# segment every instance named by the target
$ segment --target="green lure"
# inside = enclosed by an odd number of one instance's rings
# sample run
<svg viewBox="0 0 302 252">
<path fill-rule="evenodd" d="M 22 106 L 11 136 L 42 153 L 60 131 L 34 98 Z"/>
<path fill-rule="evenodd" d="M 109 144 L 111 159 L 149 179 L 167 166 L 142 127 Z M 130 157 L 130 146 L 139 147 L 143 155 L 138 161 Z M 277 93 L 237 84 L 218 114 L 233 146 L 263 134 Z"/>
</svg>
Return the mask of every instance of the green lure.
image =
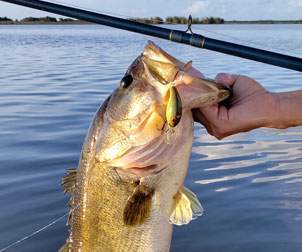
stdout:
<svg viewBox="0 0 302 252">
<path fill-rule="evenodd" d="M 166 117 L 168 125 L 170 128 L 174 128 L 179 122 L 181 118 L 182 114 L 182 102 L 179 94 L 175 86 L 171 86 L 169 90 L 169 98 L 168 103 L 166 109 Z"/>
</svg>

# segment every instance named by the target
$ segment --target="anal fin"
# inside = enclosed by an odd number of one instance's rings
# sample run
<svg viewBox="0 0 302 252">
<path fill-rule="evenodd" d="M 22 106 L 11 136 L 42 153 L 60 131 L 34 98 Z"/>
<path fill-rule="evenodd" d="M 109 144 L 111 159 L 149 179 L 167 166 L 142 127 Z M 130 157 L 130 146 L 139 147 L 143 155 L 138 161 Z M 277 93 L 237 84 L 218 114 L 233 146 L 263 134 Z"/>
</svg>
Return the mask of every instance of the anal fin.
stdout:
<svg viewBox="0 0 302 252">
<path fill-rule="evenodd" d="M 67 174 L 62 178 L 61 184 L 63 188 L 65 194 L 66 193 L 72 194 L 74 190 L 76 182 L 77 170 L 78 169 L 72 168 L 67 170 Z"/>
<path fill-rule="evenodd" d="M 134 190 L 133 194 L 130 196 L 126 204 L 123 214 L 123 220 L 126 225 L 130 225 L 131 226 L 141 224 L 149 217 L 151 213 L 152 203 L 152 197 L 154 194 L 154 189 L 153 189 L 141 184 L 139 184 Z"/>
<path fill-rule="evenodd" d="M 195 219 L 203 214 L 203 209 L 197 197 L 193 192 L 188 189 L 184 187 L 183 187 L 174 195 L 173 200 L 173 202 L 171 211 L 170 216 L 170 223 L 177 225 L 181 225 L 188 224 L 190 221 Z"/>
</svg>

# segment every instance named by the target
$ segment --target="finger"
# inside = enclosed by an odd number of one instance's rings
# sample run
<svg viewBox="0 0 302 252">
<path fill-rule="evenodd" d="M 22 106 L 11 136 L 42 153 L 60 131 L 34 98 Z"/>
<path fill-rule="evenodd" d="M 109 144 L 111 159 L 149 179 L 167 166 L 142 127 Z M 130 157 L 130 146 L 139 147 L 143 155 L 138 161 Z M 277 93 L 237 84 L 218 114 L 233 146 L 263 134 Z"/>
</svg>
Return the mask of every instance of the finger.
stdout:
<svg viewBox="0 0 302 252">
<path fill-rule="evenodd" d="M 203 115 L 202 111 L 199 109 L 194 109 L 192 110 L 193 116 L 194 121 L 202 124 L 211 135 L 211 124 L 207 119 L 205 115 Z"/>
<path fill-rule="evenodd" d="M 233 127 L 235 126 L 236 122 L 230 121 L 230 120 L 227 108 L 223 106 L 219 106 L 215 105 L 217 106 L 213 106 L 200 109 L 200 113 L 201 115 L 202 116 L 198 117 L 200 122 L 204 125 L 207 130 L 209 134 L 214 136 L 218 139 L 220 140 L 227 136 L 231 135 L 233 131 Z"/>
<path fill-rule="evenodd" d="M 193 116 L 194 121 L 197 122 L 198 122 L 204 125 L 206 122 L 204 116 L 203 116 L 201 111 L 199 111 L 201 110 L 197 108 L 192 110 Z"/>
<path fill-rule="evenodd" d="M 219 108 L 217 104 L 214 104 L 214 105 L 201 108 L 200 107 L 200 111 L 202 115 L 203 116 L 207 118 L 207 122 L 208 121 L 214 122 L 217 117 L 218 112 Z"/>
<path fill-rule="evenodd" d="M 196 113 L 196 116 L 199 122 L 206 126 L 211 126 L 212 124 L 216 124 L 218 112 L 219 108 L 217 104 L 214 104 L 214 105 L 201 108 L 198 109 L 198 113 Z"/>
<path fill-rule="evenodd" d="M 193 117 L 195 122 L 198 122 L 202 124 L 206 129 L 209 134 L 216 137 L 217 139 L 221 139 L 221 136 L 218 134 L 217 133 L 215 129 L 216 127 L 216 119 L 214 114 L 215 114 L 216 110 L 213 106 L 211 107 L 210 107 L 199 109 L 195 109 L 191 112 L 193 112 Z"/>
<path fill-rule="evenodd" d="M 239 76 L 239 75 L 228 74 L 224 73 L 219 73 L 215 78 L 215 80 L 219 83 L 227 86 L 230 87 L 235 83 Z"/>
</svg>

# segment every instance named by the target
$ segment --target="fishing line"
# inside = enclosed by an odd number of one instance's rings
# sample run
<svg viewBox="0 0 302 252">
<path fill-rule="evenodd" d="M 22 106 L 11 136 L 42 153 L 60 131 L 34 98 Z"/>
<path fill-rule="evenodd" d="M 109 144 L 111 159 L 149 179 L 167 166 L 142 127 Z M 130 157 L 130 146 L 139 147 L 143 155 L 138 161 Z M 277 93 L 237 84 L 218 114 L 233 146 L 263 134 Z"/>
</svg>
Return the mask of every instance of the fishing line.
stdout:
<svg viewBox="0 0 302 252">
<path fill-rule="evenodd" d="M 69 215 L 70 212 L 72 213 L 73 212 L 78 208 L 80 204 L 76 206 L 76 207 L 69 212 L 69 211 L 63 215 L 55 219 L 49 223 L 31 233 L 23 237 L 1 249 L 0 248 L 0 252 L 3 252 L 16 245 L 20 243 L 33 237 L 43 231 L 52 226 Z"/>
<path fill-rule="evenodd" d="M 0 248 L 0 252 L 6 251 L 8 249 L 26 240 L 31 238 L 44 230 L 58 222 L 62 219 L 66 217 L 68 214 L 68 212 L 63 215 L 50 222 L 50 223 L 42 227 L 28 235 L 25 236 L 16 241 L 1 249 Z"/>
</svg>

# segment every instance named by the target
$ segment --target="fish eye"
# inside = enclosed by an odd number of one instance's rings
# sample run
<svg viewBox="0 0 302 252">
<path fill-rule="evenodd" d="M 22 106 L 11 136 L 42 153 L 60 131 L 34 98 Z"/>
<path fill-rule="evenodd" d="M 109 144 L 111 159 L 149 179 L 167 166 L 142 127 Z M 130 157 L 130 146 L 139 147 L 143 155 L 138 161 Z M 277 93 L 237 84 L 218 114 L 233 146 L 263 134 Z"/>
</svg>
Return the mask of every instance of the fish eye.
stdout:
<svg viewBox="0 0 302 252">
<path fill-rule="evenodd" d="M 129 75 L 125 75 L 122 79 L 120 83 L 120 87 L 125 88 L 129 87 L 133 81 L 133 79 L 132 75 L 128 74 Z"/>
</svg>

